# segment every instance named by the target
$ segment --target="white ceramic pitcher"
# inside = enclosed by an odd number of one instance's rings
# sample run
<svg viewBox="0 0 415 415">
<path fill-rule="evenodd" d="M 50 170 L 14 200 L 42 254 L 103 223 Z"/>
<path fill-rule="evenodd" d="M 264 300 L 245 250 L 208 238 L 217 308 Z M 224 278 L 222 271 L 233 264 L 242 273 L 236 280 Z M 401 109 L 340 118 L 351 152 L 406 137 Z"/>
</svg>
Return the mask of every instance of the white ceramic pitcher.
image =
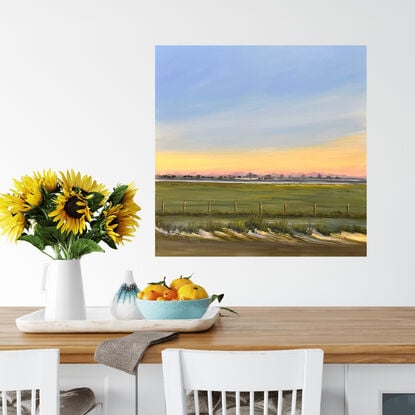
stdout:
<svg viewBox="0 0 415 415">
<path fill-rule="evenodd" d="M 47 295 L 44 320 L 86 320 L 86 314 L 83 285 L 80 259 L 74 259 L 72 260 L 52 260 L 44 270 L 43 287 Z"/>
</svg>

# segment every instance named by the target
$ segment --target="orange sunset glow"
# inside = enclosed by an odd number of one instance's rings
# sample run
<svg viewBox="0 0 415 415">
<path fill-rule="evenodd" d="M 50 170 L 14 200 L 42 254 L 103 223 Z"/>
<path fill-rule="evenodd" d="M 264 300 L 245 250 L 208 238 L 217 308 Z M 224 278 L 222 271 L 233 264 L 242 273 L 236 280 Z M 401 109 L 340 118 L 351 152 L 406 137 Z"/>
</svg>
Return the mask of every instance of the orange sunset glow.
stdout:
<svg viewBox="0 0 415 415">
<path fill-rule="evenodd" d="M 366 133 L 360 133 L 336 139 L 323 144 L 307 147 L 292 147 L 284 149 L 262 148 L 255 150 L 231 150 L 197 152 L 171 151 L 159 151 L 156 155 L 156 174 L 160 175 L 167 174 L 183 175 L 187 174 L 216 175 L 223 175 L 252 172 L 256 174 L 279 174 L 290 175 L 309 174 L 336 175 L 366 178 Z"/>
</svg>

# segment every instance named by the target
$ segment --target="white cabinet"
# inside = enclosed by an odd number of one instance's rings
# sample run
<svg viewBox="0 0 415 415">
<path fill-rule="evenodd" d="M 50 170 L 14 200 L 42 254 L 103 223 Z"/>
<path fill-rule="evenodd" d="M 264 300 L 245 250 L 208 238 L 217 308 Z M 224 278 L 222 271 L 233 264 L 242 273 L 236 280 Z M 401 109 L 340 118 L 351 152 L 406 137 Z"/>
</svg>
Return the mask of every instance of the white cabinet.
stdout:
<svg viewBox="0 0 415 415">
<path fill-rule="evenodd" d="M 136 383 L 135 376 L 98 364 L 65 364 L 60 366 L 60 383 L 61 389 L 84 386 L 89 387 L 94 390 L 98 401 L 103 402 L 103 410 L 102 415 L 135 415 L 135 393 Z M 138 415 L 165 415 L 162 376 L 162 368 L 160 364 L 143 364 L 139 366 L 138 381 L 138 402 L 137 411 Z M 324 365 L 322 403 L 322 415 L 344 415 L 344 378 L 345 370 L 344 365 Z"/>
<path fill-rule="evenodd" d="M 118 370 L 99 364 L 64 364 L 60 366 L 59 380 L 60 389 L 68 389 L 76 387 L 90 387 L 95 393 L 97 401 L 104 403 L 101 415 L 135 415 L 135 376 L 130 375 Z"/>
<path fill-rule="evenodd" d="M 415 365 L 409 364 L 356 364 L 352 365 L 332 364 L 325 364 L 323 375 L 322 406 L 321 415 L 403 415 L 415 413 Z M 60 383 L 61 389 L 83 386 L 87 386 L 94 390 L 98 401 L 103 402 L 103 410 L 102 415 L 135 415 L 136 381 L 135 376 L 98 364 L 65 364 L 60 366 Z M 162 369 L 160 364 L 143 364 L 139 366 L 138 383 L 138 401 L 137 410 L 138 415 L 165 415 L 164 407 L 162 375 Z M 383 393 L 394 394 L 388 396 L 396 397 L 395 401 L 404 401 L 405 408 L 396 413 L 390 410 L 382 412 L 382 397 Z M 404 393 L 408 396 L 397 396 Z"/>
<path fill-rule="evenodd" d="M 406 415 L 415 413 L 415 392 L 415 364 L 356 364 L 354 365 L 346 365 L 346 380 L 345 384 L 346 396 L 346 415 Z M 391 408 L 391 401 L 385 403 L 383 408 L 383 394 L 387 393 L 395 400 L 395 409 Z M 397 396 L 404 393 L 407 396 Z"/>
<path fill-rule="evenodd" d="M 344 415 L 345 391 L 345 365 L 341 364 L 325 364 L 323 369 L 322 388 L 321 415 Z"/>
<path fill-rule="evenodd" d="M 164 400 L 164 394 L 163 383 L 162 368 L 161 364 L 144 364 L 139 365 L 138 376 L 138 415 L 165 415 Z"/>
</svg>

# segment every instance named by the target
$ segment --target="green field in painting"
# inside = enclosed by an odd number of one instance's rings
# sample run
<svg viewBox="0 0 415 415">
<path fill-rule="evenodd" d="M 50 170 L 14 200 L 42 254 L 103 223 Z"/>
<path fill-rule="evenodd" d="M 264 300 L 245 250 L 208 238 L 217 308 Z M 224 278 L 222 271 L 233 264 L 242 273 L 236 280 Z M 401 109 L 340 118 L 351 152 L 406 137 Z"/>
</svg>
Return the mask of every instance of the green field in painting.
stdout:
<svg viewBox="0 0 415 415">
<path fill-rule="evenodd" d="M 366 184 L 270 183 L 165 182 L 159 181 L 156 185 L 156 256 L 300 256 L 366 256 Z M 358 239 L 352 240 L 344 239 L 345 235 L 353 235 Z"/>
<path fill-rule="evenodd" d="M 295 217 L 307 216 L 320 217 L 344 217 L 366 219 L 366 184 L 332 184 L 306 183 L 302 184 L 294 183 L 243 183 L 199 182 L 181 182 L 159 181 L 156 184 L 156 215 L 163 216 L 176 215 L 226 215 L 230 216 L 252 214 L 259 214 L 263 216 L 274 216 Z"/>
</svg>

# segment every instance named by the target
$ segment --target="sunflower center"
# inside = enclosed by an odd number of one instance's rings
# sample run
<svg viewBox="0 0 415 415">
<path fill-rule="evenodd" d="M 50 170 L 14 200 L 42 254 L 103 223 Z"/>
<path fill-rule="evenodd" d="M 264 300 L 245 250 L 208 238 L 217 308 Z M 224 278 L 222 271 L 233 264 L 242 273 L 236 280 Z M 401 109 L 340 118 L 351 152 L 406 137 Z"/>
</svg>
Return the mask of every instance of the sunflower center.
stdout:
<svg viewBox="0 0 415 415">
<path fill-rule="evenodd" d="M 115 218 L 111 220 L 110 224 L 113 228 L 114 232 L 116 230 L 119 224 L 118 220 L 116 219 L 118 218 Z"/>
<path fill-rule="evenodd" d="M 78 200 L 79 201 L 78 197 L 74 196 L 72 196 L 65 202 L 64 209 L 67 215 L 71 217 L 76 219 L 80 219 L 83 215 L 83 214 L 78 212 L 79 208 L 80 208 L 77 204 Z"/>
</svg>

